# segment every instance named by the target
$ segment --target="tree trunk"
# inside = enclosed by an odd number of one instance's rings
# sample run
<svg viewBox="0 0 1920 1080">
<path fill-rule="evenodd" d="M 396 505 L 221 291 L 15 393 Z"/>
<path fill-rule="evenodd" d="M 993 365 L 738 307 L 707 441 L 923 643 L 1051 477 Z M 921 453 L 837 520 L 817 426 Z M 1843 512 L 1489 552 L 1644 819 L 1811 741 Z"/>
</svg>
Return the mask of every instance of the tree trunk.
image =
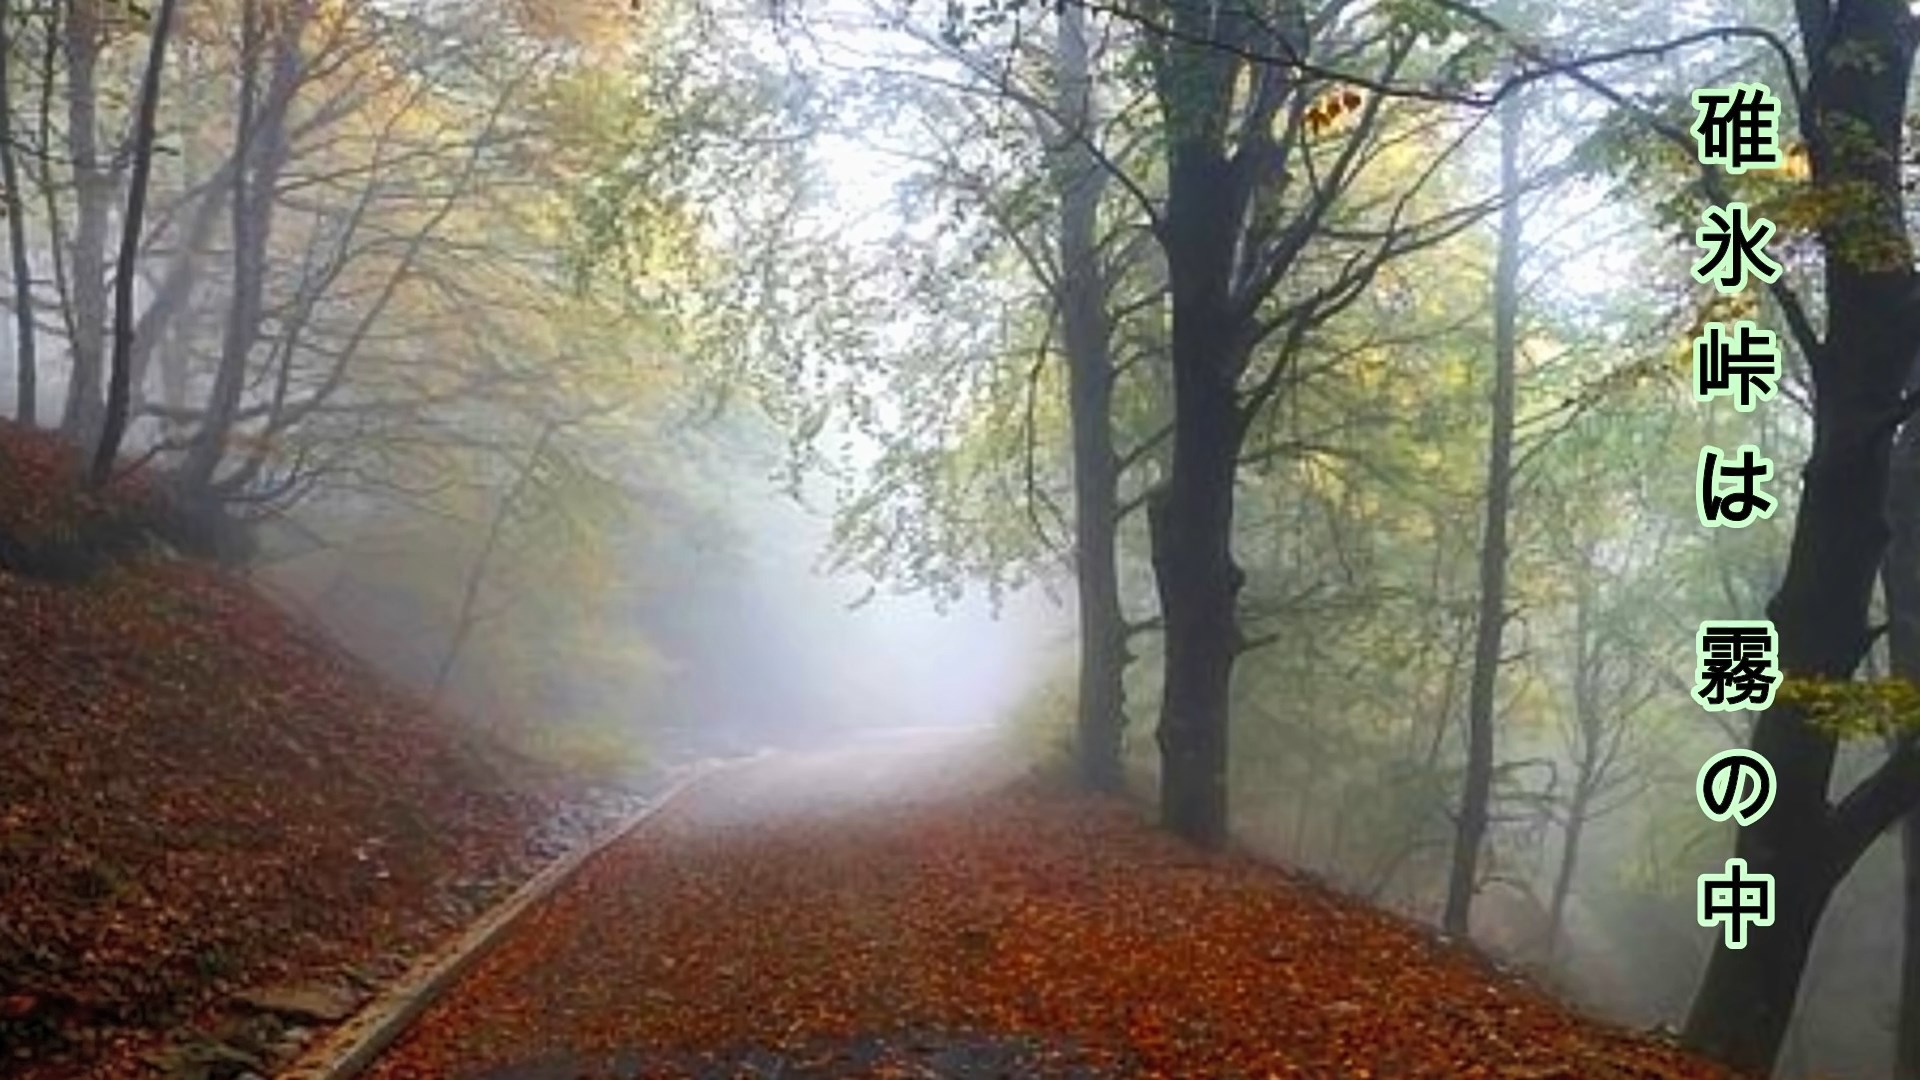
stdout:
<svg viewBox="0 0 1920 1080">
<path fill-rule="evenodd" d="M 66 258 L 67 242 L 59 203 L 59 187 L 51 160 L 30 157 L 45 210 L 48 239 L 47 250 L 59 316 L 68 342 L 74 337 L 72 301 Z M 64 40 L 63 4 L 48 5 L 42 14 L 44 43 L 36 73 L 35 141 L 37 146 L 44 148 L 53 146 L 53 120 L 56 74 Z"/>
<path fill-rule="evenodd" d="M 1885 514 L 1894 405 L 1914 360 L 1912 250 L 1903 218 L 1899 171 L 1907 81 L 1912 67 L 1912 15 L 1897 0 L 1863 0 L 1835 6 L 1803 5 L 1803 32 L 1813 64 L 1803 119 L 1817 188 L 1848 190 L 1844 210 L 1822 224 L 1829 337 L 1808 357 L 1814 380 L 1814 436 L 1783 582 L 1767 608 L 1779 638 L 1779 667 L 1789 678 L 1849 680 L 1871 645 L 1868 618 L 1872 589 L 1890 536 Z M 1775 876 L 1775 924 L 1751 932 L 1743 950 L 1716 944 L 1684 1033 L 1689 1045 L 1738 1068 L 1764 1073 L 1777 1058 L 1818 922 L 1835 886 L 1881 829 L 1915 802 L 1904 776 L 1880 771 L 1832 808 L 1826 798 L 1836 752 L 1835 740 L 1805 725 L 1797 709 L 1781 706 L 1758 716 L 1750 745 L 1773 765 L 1778 785 L 1774 805 L 1762 819 L 1739 831 L 1736 851 L 1752 872 Z M 1863 260 L 1862 240 L 1871 236 L 1874 251 Z"/>
<path fill-rule="evenodd" d="M 1890 463 L 1887 503 L 1890 537 L 1881 572 L 1881 585 L 1885 601 L 1889 668 L 1893 677 L 1920 685 L 1920 423 L 1909 421 L 1895 440 Z M 1901 849 L 1903 861 L 1903 941 L 1893 1080 L 1920 1080 L 1920 990 L 1920 808 L 1908 813 L 1902 822 Z M 1915 736 L 1902 735 L 1889 750 L 1896 753 Z M 1920 370 L 1908 382 L 1909 393 L 1920 383 Z"/>
<path fill-rule="evenodd" d="M 1177 834 L 1207 847 L 1222 843 L 1227 833 L 1227 752 L 1231 671 L 1240 643 L 1235 603 L 1242 578 L 1231 552 L 1234 486 L 1241 429 L 1235 383 L 1239 369 L 1228 301 L 1234 226 L 1221 193 L 1232 185 L 1228 161 L 1210 147 L 1190 144 L 1174 148 L 1166 216 L 1167 251 L 1172 295 L 1171 338 L 1174 379 L 1174 435 L 1169 473 L 1148 503 L 1153 562 L 1164 627 L 1165 671 L 1157 739 L 1161 754 L 1163 823 Z"/>
<path fill-rule="evenodd" d="M 1122 745 L 1126 635 L 1117 574 L 1118 468 L 1111 432 L 1111 402 L 1114 379 L 1107 291 L 1098 251 L 1097 214 L 1108 176 L 1085 140 L 1092 139 L 1094 114 L 1084 10 L 1070 5 L 1061 10 L 1056 62 L 1060 148 L 1054 176 L 1059 198 L 1060 313 L 1068 375 L 1074 482 L 1075 560 L 1080 644 L 1077 707 L 1077 760 L 1082 782 L 1093 791 L 1116 792 L 1123 788 Z"/>
<path fill-rule="evenodd" d="M 1602 783 L 1604 727 L 1600 710 L 1604 687 L 1601 683 L 1601 648 L 1593 632 L 1591 562 L 1583 560 L 1582 566 L 1576 567 L 1573 696 L 1578 743 L 1574 791 L 1569 801 L 1561 851 L 1549 906 L 1547 960 L 1550 968 L 1556 963 L 1565 926 L 1565 908 L 1577 869 L 1580 847 L 1598 787 Z"/>
<path fill-rule="evenodd" d="M 224 323 L 219 363 L 202 427 L 193 440 L 180 467 L 177 483 L 191 497 L 207 497 L 231 438 L 246 379 L 249 360 L 259 336 L 264 300 L 264 285 L 279 175 L 287 156 L 285 120 L 299 66 L 299 34 L 311 5 L 302 5 L 277 19 L 270 86 L 264 96 L 258 91 L 262 19 L 257 0 L 246 0 L 242 9 L 242 77 L 235 139 L 239 151 L 232 176 L 230 213 L 233 250 L 232 294 Z"/>
<path fill-rule="evenodd" d="M 436 706 L 442 702 L 455 666 L 467 643 L 479 617 L 477 606 L 480 594 L 508 519 L 530 482 L 558 426 L 554 421 L 547 421 L 542 427 L 522 467 L 494 510 L 480 550 L 465 576 L 461 601 L 447 647 L 436 670 L 429 701 Z"/>
<path fill-rule="evenodd" d="M 1903 942 L 1898 1003 L 1895 1062 L 1893 1080 L 1920 1080 L 1920 1016 L 1915 1013 L 1920 1007 L 1920 811 L 1910 811 L 1902 823 L 1901 846 L 1903 861 Z"/>
<path fill-rule="evenodd" d="M 1170 306 L 1170 363 L 1173 379 L 1173 438 L 1167 476 L 1147 499 L 1152 560 L 1163 625 L 1164 671 L 1157 739 L 1160 752 L 1162 822 L 1170 831 L 1202 846 L 1219 846 L 1228 831 L 1227 771 L 1231 673 L 1241 641 L 1235 613 L 1243 577 L 1232 556 L 1233 502 L 1239 447 L 1244 434 L 1236 383 L 1245 366 L 1247 315 L 1233 304 L 1234 257 L 1247 188 L 1227 150 L 1219 119 L 1231 94 L 1235 63 L 1214 49 L 1171 45 L 1159 62 L 1159 98 L 1167 111 L 1167 196 L 1159 233 L 1166 259 Z"/>
<path fill-rule="evenodd" d="M 61 425 L 64 435 L 79 445 L 90 446 L 98 436 L 102 410 L 101 381 L 107 310 L 105 251 L 113 184 L 112 173 L 100 163 L 97 126 L 97 65 L 100 49 L 99 0 L 72 0 L 64 40 L 67 64 L 67 142 L 76 200 L 76 227 L 70 256 L 70 286 L 72 297 L 69 381 Z"/>
<path fill-rule="evenodd" d="M 1583 784 L 1577 788 L 1569 809 L 1569 815 L 1564 832 L 1564 839 L 1550 900 L 1547 951 L 1549 968 L 1557 962 L 1565 927 L 1565 911 L 1576 869 L 1587 815 L 1589 794 Z"/>
<path fill-rule="evenodd" d="M 132 170 L 116 268 L 114 326 L 110 380 L 102 429 L 89 477 L 91 487 L 103 487 L 109 478 L 126 428 L 130 401 L 136 270 L 154 147 L 156 113 L 169 31 L 177 0 L 162 0 L 154 19 L 147 65 L 142 81 L 132 152 Z"/>
<path fill-rule="evenodd" d="M 1165 668 L 1158 741 L 1161 754 L 1163 823 L 1177 834 L 1207 847 L 1223 843 L 1227 828 L 1226 768 L 1231 670 L 1240 643 L 1235 608 L 1241 575 L 1231 556 L 1232 491 L 1236 454 L 1227 431 L 1236 419 L 1231 395 L 1191 385 L 1201 380 L 1184 371 L 1176 381 L 1177 412 L 1187 418 L 1177 432 L 1168 482 L 1155 494 L 1149 511 L 1155 573 L 1165 629 Z M 1204 340 L 1213 335 L 1200 330 L 1185 336 Z"/>
<path fill-rule="evenodd" d="M 1495 755 L 1494 708 L 1504 629 L 1515 400 L 1516 333 L 1521 222 L 1519 210 L 1518 144 L 1522 133 L 1522 116 L 1517 94 L 1500 106 L 1502 208 L 1494 280 L 1494 370 L 1484 526 L 1479 565 L 1479 595 L 1474 659 L 1469 691 L 1467 760 L 1443 923 L 1444 930 L 1458 938 L 1468 935 L 1471 904 L 1478 882 L 1478 860 L 1487 829 Z"/>
<path fill-rule="evenodd" d="M 0 0 L 0 183 L 4 183 L 4 208 L 7 218 L 17 333 L 14 354 L 16 369 L 16 420 L 26 427 L 36 426 L 38 389 L 33 310 L 33 288 L 29 262 L 24 205 L 13 142 L 11 85 L 14 42 L 12 0 Z"/>
</svg>

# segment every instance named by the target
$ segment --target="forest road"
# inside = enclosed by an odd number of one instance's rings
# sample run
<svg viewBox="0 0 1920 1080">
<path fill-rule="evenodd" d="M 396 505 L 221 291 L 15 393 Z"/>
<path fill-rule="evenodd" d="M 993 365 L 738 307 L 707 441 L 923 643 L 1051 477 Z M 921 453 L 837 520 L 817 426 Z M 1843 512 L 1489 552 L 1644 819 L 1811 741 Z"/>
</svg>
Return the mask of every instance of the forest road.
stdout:
<svg viewBox="0 0 1920 1080">
<path fill-rule="evenodd" d="M 927 953 L 984 948 L 981 932 L 941 925 L 937 910 L 912 900 L 914 872 L 937 855 L 914 841 L 911 824 L 1019 780 L 1020 768 L 992 730 L 926 727 L 870 730 L 814 752 L 774 751 L 731 763 L 695 783 L 641 828 L 612 844 L 527 916 L 362 1076 L 371 1080 L 574 1080 L 578 1078 L 770 1078 L 1099 1076 L 1064 1040 L 948 1034 L 910 1000 L 935 988 L 907 986 Z M 859 1017 L 889 1020 L 868 1032 Z"/>
<path fill-rule="evenodd" d="M 592 858 L 504 933 L 362 1076 L 371 1080 L 850 1080 L 856 1078 L 1174 1080 L 1341 1080 L 1348 1077 L 1519 1080 L 1727 1079 L 1728 1073 L 1664 1044 L 1591 1022 L 1412 925 L 1243 854 L 1199 852 L 1153 827 L 1141 807 L 1021 775 L 1020 756 L 989 734 L 907 730 L 863 737 L 816 753 L 773 753 L 708 773 Z"/>
</svg>

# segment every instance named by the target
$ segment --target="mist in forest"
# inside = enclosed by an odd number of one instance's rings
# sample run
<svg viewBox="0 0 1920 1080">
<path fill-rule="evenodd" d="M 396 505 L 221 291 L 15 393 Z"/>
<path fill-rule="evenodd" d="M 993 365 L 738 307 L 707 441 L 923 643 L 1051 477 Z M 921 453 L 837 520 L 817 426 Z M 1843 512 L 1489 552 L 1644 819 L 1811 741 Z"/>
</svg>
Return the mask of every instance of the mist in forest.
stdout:
<svg viewBox="0 0 1920 1080">
<path fill-rule="evenodd" d="M 786 797 L 914 787 L 934 769 L 887 739 L 1036 771 L 1139 804 L 1171 834 L 1205 849 L 1237 845 L 1482 949 L 1601 1018 L 1678 1032 L 1699 1052 L 1787 1077 L 1920 1077 L 1920 571 L 1920 438 L 1910 328 L 1917 325 L 1909 107 L 1914 13 L 1898 3 L 1284 5 L 1286 19 L 1194 19 L 1190 5 L 1106 6 L 672 0 L 643 5 L 232 0 L 105 17 L 89 3 L 7 8 L 0 152 L 10 256 L 0 404 L 11 426 L 71 449 L 89 494 L 157 491 L 138 545 L 222 564 L 468 731 L 595 784 L 652 780 L 682 763 L 777 752 L 807 759 Z M 1780 894 L 1801 908 L 1740 950 L 1699 922 L 1698 883 L 1738 854 L 1809 887 Z M 1742 91 L 1770 85 L 1777 161 L 1722 169 L 1689 134 L 1705 79 Z M 1768 623 L 1767 707 L 1724 709 L 1701 696 L 1703 621 Z M 1773 752 L 1783 794 L 1757 826 L 1704 816 L 1695 772 L 1721 749 Z M 1718 283 L 1699 269 L 1703 212 L 1735 205 L 1770 214 L 1776 277 Z M 1699 360 L 1737 326 L 1764 328 L 1774 351 L 1758 403 L 1704 385 Z M 1759 447 L 1765 511 L 1718 520 L 1713 469 Z M 1872 168 L 1829 155 L 1828 117 L 1872 113 Z"/>
</svg>

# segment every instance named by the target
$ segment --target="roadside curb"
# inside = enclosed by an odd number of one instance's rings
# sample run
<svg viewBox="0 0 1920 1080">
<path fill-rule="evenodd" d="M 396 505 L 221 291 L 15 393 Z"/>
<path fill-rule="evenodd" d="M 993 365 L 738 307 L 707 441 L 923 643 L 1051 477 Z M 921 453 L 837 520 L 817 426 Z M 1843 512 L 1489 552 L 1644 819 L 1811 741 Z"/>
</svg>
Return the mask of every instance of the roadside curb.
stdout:
<svg viewBox="0 0 1920 1080">
<path fill-rule="evenodd" d="M 275 1075 L 275 1080 L 351 1080 L 365 1070 L 462 976 L 484 957 L 531 908 L 543 901 L 595 856 L 629 835 L 695 785 L 728 768 L 755 758 L 736 760 L 704 761 L 668 786 L 656 799 L 578 850 L 553 862 L 475 922 L 455 942 L 420 959 L 402 978 Z"/>
</svg>

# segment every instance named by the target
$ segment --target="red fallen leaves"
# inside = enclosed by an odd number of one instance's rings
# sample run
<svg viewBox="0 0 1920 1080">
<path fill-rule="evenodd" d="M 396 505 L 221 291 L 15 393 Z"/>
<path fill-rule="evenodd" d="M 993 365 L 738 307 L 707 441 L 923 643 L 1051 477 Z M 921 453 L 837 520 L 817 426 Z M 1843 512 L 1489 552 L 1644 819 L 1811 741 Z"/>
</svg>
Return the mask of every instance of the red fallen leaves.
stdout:
<svg viewBox="0 0 1920 1080">
<path fill-rule="evenodd" d="M 237 988 L 327 973 L 390 950 L 433 943 L 463 917 L 438 905 L 453 880 L 518 878 L 527 830 L 547 809 L 538 797 L 510 794 L 452 731 L 234 580 L 195 564 L 154 562 L 125 567 L 80 586 L 54 586 L 0 572 L 0 1014 L 0 1077 L 141 1076 L 131 1057 L 149 1035 L 202 1013 Z M 63 496 L 33 490 L 62 476 L 59 454 L 8 428 L 0 495 L 8 522 L 60 503 Z"/>
<path fill-rule="evenodd" d="M 753 801 L 749 774 L 721 775 L 592 862 L 438 1004 L 369 1075 L 370 1080 L 459 1078 L 541 1061 L 572 1061 L 582 1071 L 550 1075 L 733 1077 L 729 1064 L 771 1054 L 794 1076 L 1367 1077 L 1729 1078 L 1731 1074 L 1662 1044 L 1597 1025 L 1403 922 L 1239 856 L 1203 856 L 1149 827 L 1128 807 L 1021 785 L 934 803 L 880 805 L 868 814 L 811 812 L 754 822 L 751 815 L 781 808 Z M 898 1058 L 916 1031 L 980 1045 L 991 1039 L 1050 1047 L 1008 1072 L 966 1071 L 964 1055 L 916 1072 Z M 890 1038 L 897 1052 L 837 1069 L 817 1062 Z"/>
<path fill-rule="evenodd" d="M 0 421 L 0 530 L 20 542 L 31 543 L 71 533 L 83 523 L 105 519 L 118 510 L 152 497 L 154 491 L 144 470 L 114 477 L 105 492 L 89 492 L 80 481 L 83 461 L 72 446 L 45 433 L 25 431 L 13 423 Z"/>
</svg>

